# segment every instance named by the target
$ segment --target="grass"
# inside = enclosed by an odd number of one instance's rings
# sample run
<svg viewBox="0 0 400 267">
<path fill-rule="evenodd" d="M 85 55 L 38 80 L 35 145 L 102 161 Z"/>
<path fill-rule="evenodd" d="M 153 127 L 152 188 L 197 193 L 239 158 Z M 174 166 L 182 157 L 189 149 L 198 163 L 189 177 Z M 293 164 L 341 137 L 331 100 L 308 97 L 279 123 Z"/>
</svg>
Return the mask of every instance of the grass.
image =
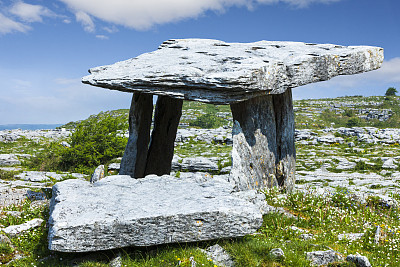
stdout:
<svg viewBox="0 0 400 267">
<path fill-rule="evenodd" d="M 310 266 L 310 262 L 306 258 L 305 253 L 318 250 L 327 250 L 331 248 L 345 256 L 349 254 L 359 253 L 367 257 L 373 266 L 400 266 L 400 231 L 399 208 L 383 205 L 379 198 L 375 197 L 368 198 L 365 204 L 354 200 L 351 193 L 342 187 L 322 195 L 317 195 L 312 191 L 289 194 L 281 194 L 276 188 L 266 191 L 267 200 L 270 205 L 283 207 L 298 218 L 289 218 L 284 215 L 276 213 L 265 215 L 263 224 L 256 235 L 249 235 L 243 238 L 216 241 L 232 256 L 238 266 Z M 200 266 L 215 266 L 198 248 L 204 248 L 215 243 L 208 242 L 166 245 L 139 249 L 131 248 L 94 253 L 79 254 L 71 253 L 56 253 L 48 251 L 46 239 L 47 229 L 43 224 L 41 227 L 28 231 L 17 237 L 11 238 L 13 247 L 8 247 L 4 244 L 0 249 L 3 260 L 13 256 L 17 252 L 24 257 L 11 263 L 10 266 L 68 266 L 74 263 L 78 266 L 106 266 L 117 255 L 121 255 L 122 266 L 190 266 L 193 260 Z M 11 219 L 9 215 L 2 219 L 0 223 L 4 225 L 20 224 L 35 217 L 47 219 L 48 211 L 46 207 L 34 207 L 28 201 L 20 205 L 7 208 L 7 210 L 16 210 L 22 213 L 15 219 Z M 339 240 L 338 235 L 345 233 L 363 233 L 364 237 L 355 241 L 345 239 Z M 270 256 L 269 251 L 274 248 L 281 248 L 285 254 L 284 259 L 277 259 Z M 377 244 L 373 241 L 378 224 L 381 228 L 381 237 Z M 303 240 L 298 229 L 313 235 L 311 240 Z M 352 266 L 348 264 L 339 266 Z"/>
</svg>

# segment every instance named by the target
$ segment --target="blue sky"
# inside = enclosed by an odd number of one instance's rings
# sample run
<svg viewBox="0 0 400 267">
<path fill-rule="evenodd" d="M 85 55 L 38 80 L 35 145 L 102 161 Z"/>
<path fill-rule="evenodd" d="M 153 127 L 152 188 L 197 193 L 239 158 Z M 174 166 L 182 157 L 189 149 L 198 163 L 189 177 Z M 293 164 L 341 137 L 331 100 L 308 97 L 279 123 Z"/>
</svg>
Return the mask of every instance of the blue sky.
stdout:
<svg viewBox="0 0 400 267">
<path fill-rule="evenodd" d="M 261 40 L 294 41 L 348 45 L 366 45 L 379 46 L 385 48 L 385 62 L 380 70 L 357 75 L 337 77 L 329 81 L 300 87 L 293 90 L 294 99 L 332 97 L 350 95 L 383 95 L 388 87 L 392 86 L 400 90 L 400 1 L 396 0 L 203 0 L 108 0 L 52 0 L 22 1 L 0 0 L 0 124 L 25 123 L 64 123 L 85 118 L 101 111 L 122 108 L 129 108 L 131 95 L 127 93 L 112 91 L 81 84 L 80 80 L 91 67 L 110 64 L 155 50 L 164 40 L 180 38 L 209 38 L 232 42 L 252 42 Z"/>
</svg>

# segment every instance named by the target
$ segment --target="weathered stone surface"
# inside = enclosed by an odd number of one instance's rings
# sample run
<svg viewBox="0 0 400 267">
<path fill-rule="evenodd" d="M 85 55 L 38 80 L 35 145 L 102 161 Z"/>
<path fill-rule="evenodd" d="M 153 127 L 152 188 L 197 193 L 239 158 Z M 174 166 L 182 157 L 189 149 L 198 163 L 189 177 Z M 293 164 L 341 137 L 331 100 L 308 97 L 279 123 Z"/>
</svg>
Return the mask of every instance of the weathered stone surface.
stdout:
<svg viewBox="0 0 400 267">
<path fill-rule="evenodd" d="M 69 180 L 58 183 L 53 187 L 53 196 L 51 201 L 49 225 L 49 250 L 68 252 L 78 252 L 103 250 L 129 246 L 147 246 L 167 243 L 196 241 L 243 236 L 254 232 L 262 225 L 262 216 L 258 208 L 253 204 L 232 195 L 233 186 L 226 182 L 210 180 L 205 182 L 197 182 L 192 179 L 180 179 L 167 175 L 160 177 L 151 175 L 141 179 L 133 179 L 129 176 L 119 176 L 108 176 L 94 184 L 78 180 Z"/>
<path fill-rule="evenodd" d="M 33 219 L 25 223 L 18 225 L 12 225 L 2 229 L 0 230 L 10 235 L 13 236 L 20 234 L 22 232 L 29 230 L 33 228 L 39 227 L 44 221 L 44 220 L 37 218 L 35 219 Z"/>
<path fill-rule="evenodd" d="M 183 101 L 179 99 L 175 99 L 165 96 L 159 96 L 157 101 L 154 119 L 154 127 L 151 136 L 151 140 L 148 152 L 146 166 L 145 175 L 152 174 L 160 175 L 169 174 L 171 171 L 171 165 L 174 149 L 174 143 L 180 118 L 182 113 L 182 107 Z"/>
<path fill-rule="evenodd" d="M 292 93 L 291 89 L 289 87 L 284 93 L 273 96 L 273 100 L 276 123 L 276 139 L 277 149 L 276 178 L 280 187 L 285 189 L 289 192 L 293 190 L 295 183 L 295 167 L 296 163 L 295 161 L 296 157 L 295 148 L 295 125 L 293 108 Z"/>
<path fill-rule="evenodd" d="M 365 256 L 357 255 L 353 255 L 351 254 L 346 257 L 346 261 L 352 262 L 356 264 L 357 266 L 358 267 L 372 267 L 372 266 L 369 261 L 367 257 Z"/>
<path fill-rule="evenodd" d="M 184 158 L 182 161 L 181 166 L 181 170 L 184 170 L 192 172 L 203 171 L 207 172 L 208 171 L 218 171 L 218 166 L 216 162 L 209 158 L 201 157 L 196 157 L 194 158 Z"/>
<path fill-rule="evenodd" d="M 337 252 L 333 250 L 330 250 L 326 251 L 319 251 L 307 252 L 306 254 L 306 258 L 311 261 L 312 266 L 313 265 L 318 266 L 326 265 L 333 262 L 343 261 L 343 257 Z"/>
<path fill-rule="evenodd" d="M 133 177 L 144 177 L 148 150 L 148 146 L 150 139 L 150 130 L 152 118 L 153 107 L 152 96 L 138 93 L 133 93 L 129 116 L 129 139 L 121 162 L 119 174 L 124 175 L 129 175 Z"/>
<path fill-rule="evenodd" d="M 99 165 L 95 170 L 91 176 L 90 181 L 90 183 L 94 183 L 97 182 L 105 177 L 105 169 L 104 165 Z"/>
<path fill-rule="evenodd" d="M 13 154 L 0 154 L 0 166 L 7 166 L 20 165 L 21 163 L 17 157 Z"/>
<path fill-rule="evenodd" d="M 256 189 L 260 189 L 268 187 L 279 186 L 283 187 L 290 191 L 293 189 L 295 180 L 295 157 L 294 118 L 291 95 L 291 91 L 289 88 L 284 94 L 259 97 L 231 105 L 234 124 L 232 132 L 233 138 L 232 161 L 232 169 L 231 174 L 232 180 L 236 183 L 239 190 Z"/>
<path fill-rule="evenodd" d="M 285 256 L 283 250 L 280 248 L 276 248 L 272 249 L 269 253 L 271 256 L 272 257 L 278 259 L 283 259 Z"/>
<path fill-rule="evenodd" d="M 207 255 L 209 259 L 213 261 L 215 265 L 217 265 L 223 267 L 231 267 L 235 266 L 234 262 L 232 258 L 220 245 L 216 244 L 216 245 L 211 246 L 204 250 L 202 248 L 201 251 Z"/>
<path fill-rule="evenodd" d="M 343 234 L 339 234 L 338 236 L 338 239 L 341 240 L 345 239 L 353 241 L 361 239 L 364 235 L 364 233 L 347 233 Z"/>
<path fill-rule="evenodd" d="M 157 51 L 143 54 L 135 58 L 109 65 L 90 69 L 91 75 L 82 78 L 83 83 L 115 90 L 134 92 L 140 91 L 146 93 L 161 95 L 166 95 L 176 98 L 223 104 L 232 103 L 267 94 L 281 94 L 288 89 L 315 82 L 326 80 L 338 75 L 348 75 L 373 70 L 379 68 L 383 61 L 383 49 L 378 47 L 362 46 L 341 46 L 329 44 L 311 44 L 296 42 L 277 42 L 263 41 L 252 43 L 227 43 L 218 40 L 199 39 L 166 40 Z"/>
</svg>

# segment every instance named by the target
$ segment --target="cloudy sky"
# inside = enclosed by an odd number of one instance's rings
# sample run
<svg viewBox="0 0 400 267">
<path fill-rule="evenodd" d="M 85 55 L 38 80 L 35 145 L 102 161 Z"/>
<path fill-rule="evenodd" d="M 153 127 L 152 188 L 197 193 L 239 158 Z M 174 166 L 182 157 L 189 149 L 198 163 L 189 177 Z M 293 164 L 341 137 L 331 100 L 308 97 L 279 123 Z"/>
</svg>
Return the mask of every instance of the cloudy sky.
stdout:
<svg viewBox="0 0 400 267">
<path fill-rule="evenodd" d="M 388 87 L 395 87 L 400 90 L 400 0 L 394 0 L 144 0 L 22 0 L 0 0 L 0 124 L 29 123 L 64 123 L 85 118 L 101 111 L 130 107 L 130 94 L 103 89 L 81 84 L 80 79 L 87 74 L 89 68 L 127 59 L 156 49 L 164 40 L 178 38 L 205 38 L 218 39 L 228 42 L 252 42 L 262 40 L 297 41 L 346 45 L 366 45 L 379 46 L 385 48 L 385 62 L 380 70 L 359 75 L 339 77 L 323 82 L 294 89 L 294 99 L 332 97 L 350 95 L 383 95 Z"/>
</svg>

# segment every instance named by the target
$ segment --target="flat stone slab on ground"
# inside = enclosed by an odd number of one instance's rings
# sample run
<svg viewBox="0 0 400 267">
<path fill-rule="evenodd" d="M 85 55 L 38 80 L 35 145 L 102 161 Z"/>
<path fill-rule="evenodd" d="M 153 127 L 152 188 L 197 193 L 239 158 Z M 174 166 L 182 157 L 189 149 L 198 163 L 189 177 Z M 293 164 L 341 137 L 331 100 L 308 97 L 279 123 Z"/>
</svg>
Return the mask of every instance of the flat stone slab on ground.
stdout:
<svg viewBox="0 0 400 267">
<path fill-rule="evenodd" d="M 232 195 L 233 185 L 223 181 L 210 180 L 203 182 L 197 182 L 193 179 L 181 179 L 167 175 L 159 176 L 150 175 L 142 179 L 134 179 L 129 176 L 108 176 L 95 184 L 79 180 L 69 180 L 57 183 L 53 188 L 53 197 L 50 204 L 49 235 L 49 250 L 65 252 L 79 252 L 105 250 L 130 246 L 148 246 L 169 243 L 199 241 L 226 238 L 238 237 L 253 233 L 262 225 L 262 214 L 256 205 Z"/>
</svg>

